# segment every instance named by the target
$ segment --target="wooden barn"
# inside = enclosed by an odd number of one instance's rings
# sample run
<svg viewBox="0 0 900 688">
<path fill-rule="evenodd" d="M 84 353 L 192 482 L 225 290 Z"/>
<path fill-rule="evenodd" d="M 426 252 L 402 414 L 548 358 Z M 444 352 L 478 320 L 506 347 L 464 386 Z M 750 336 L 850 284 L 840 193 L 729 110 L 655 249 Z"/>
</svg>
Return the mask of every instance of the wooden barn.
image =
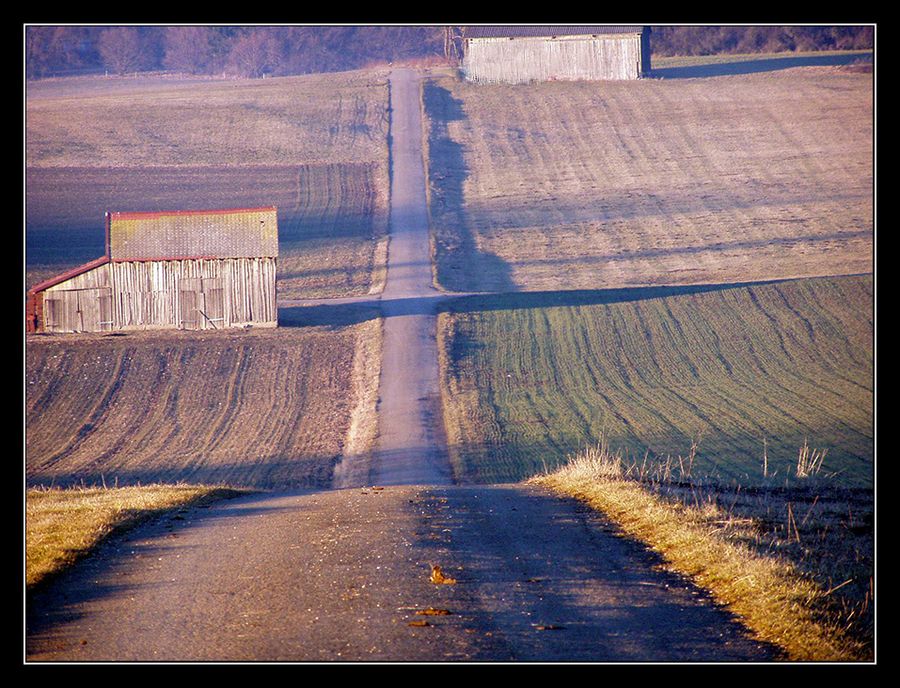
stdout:
<svg viewBox="0 0 900 688">
<path fill-rule="evenodd" d="M 641 26 L 474 26 L 464 27 L 460 33 L 461 51 L 461 70 L 466 80 L 483 83 L 520 83 L 555 80 L 623 80 L 638 79 L 650 75 L 650 28 Z"/>
<path fill-rule="evenodd" d="M 238 327 L 273 327 L 277 325 L 276 288 L 276 266 L 278 251 L 277 211 L 274 207 L 224 210 L 159 212 L 119 212 L 106 214 L 106 256 L 40 283 L 28 291 L 26 305 L 26 332 L 99 332 L 135 329 L 170 328 L 198 330 Z"/>
</svg>

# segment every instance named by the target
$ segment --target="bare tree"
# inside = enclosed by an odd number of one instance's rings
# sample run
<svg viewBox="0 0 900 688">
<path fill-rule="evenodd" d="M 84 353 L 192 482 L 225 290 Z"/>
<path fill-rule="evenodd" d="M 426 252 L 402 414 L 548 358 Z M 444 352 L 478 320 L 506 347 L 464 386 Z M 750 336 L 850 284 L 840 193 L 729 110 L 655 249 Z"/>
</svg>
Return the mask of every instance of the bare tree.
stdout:
<svg viewBox="0 0 900 688">
<path fill-rule="evenodd" d="M 25 32 L 25 56 L 26 78 L 35 78 L 49 74 L 70 72 L 84 66 L 84 61 L 81 51 L 82 44 L 87 42 L 85 31 L 82 27 L 58 26 L 28 26 Z"/>
<path fill-rule="evenodd" d="M 278 42 L 273 34 L 267 28 L 254 28 L 244 33 L 236 38 L 229 54 L 229 64 L 240 75 L 257 78 L 273 71 L 280 61 L 280 54 Z"/>
<path fill-rule="evenodd" d="M 132 27 L 115 27 L 103 30 L 100 34 L 98 41 L 98 50 L 104 65 L 118 74 L 124 74 L 130 71 L 135 71 L 143 65 L 144 61 L 143 47 L 141 36 L 137 29 Z"/>
<path fill-rule="evenodd" d="M 213 54 L 213 31 L 210 27 L 202 26 L 174 26 L 165 28 L 164 39 L 164 49 L 163 64 L 166 68 L 196 74 L 206 72 L 210 70 Z"/>
</svg>

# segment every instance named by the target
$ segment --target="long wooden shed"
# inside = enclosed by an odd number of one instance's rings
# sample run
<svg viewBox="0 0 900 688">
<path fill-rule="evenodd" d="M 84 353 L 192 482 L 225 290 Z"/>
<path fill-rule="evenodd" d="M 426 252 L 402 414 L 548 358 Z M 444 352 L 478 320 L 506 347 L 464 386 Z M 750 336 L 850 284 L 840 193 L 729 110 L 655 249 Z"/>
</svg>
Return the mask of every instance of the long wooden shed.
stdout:
<svg viewBox="0 0 900 688">
<path fill-rule="evenodd" d="M 26 332 L 98 332 L 135 329 L 172 328 L 198 330 L 254 326 L 277 326 L 276 273 L 278 250 L 277 210 L 273 207 L 217 210 L 159 212 L 115 212 L 106 214 L 106 254 L 102 257 L 36 285 L 28 291 L 26 303 Z"/>
<path fill-rule="evenodd" d="M 464 27 L 461 32 L 462 53 L 461 70 L 466 80 L 484 83 L 522 83 L 553 80 L 622 80 L 637 79 L 650 76 L 650 28 L 643 26 L 474 26 Z"/>
</svg>

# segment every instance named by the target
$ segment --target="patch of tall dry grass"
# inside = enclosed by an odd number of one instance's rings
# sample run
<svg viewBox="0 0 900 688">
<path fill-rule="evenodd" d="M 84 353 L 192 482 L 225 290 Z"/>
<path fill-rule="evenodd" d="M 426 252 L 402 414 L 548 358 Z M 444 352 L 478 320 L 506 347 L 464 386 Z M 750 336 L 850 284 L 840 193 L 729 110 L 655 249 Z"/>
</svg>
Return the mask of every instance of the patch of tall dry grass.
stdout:
<svg viewBox="0 0 900 688">
<path fill-rule="evenodd" d="M 824 589 L 785 558 L 762 552 L 745 544 L 755 525 L 752 518 L 743 518 L 707 499 L 684 500 L 668 499 L 641 480 L 647 466 L 625 460 L 602 443 L 586 450 L 555 471 L 532 478 L 530 482 L 547 487 L 559 493 L 578 498 L 609 517 L 627 534 L 645 543 L 661 554 L 671 569 L 688 577 L 707 590 L 741 620 L 757 638 L 781 647 L 790 661 L 868 661 L 873 656 L 870 644 L 848 632 L 846 624 L 835 616 L 829 597 L 834 589 Z"/>
<path fill-rule="evenodd" d="M 237 495 L 241 492 L 224 486 L 159 485 L 117 487 L 31 488 L 26 491 L 26 585 L 29 589 L 63 570 L 87 554 L 105 538 L 167 511 Z"/>
</svg>

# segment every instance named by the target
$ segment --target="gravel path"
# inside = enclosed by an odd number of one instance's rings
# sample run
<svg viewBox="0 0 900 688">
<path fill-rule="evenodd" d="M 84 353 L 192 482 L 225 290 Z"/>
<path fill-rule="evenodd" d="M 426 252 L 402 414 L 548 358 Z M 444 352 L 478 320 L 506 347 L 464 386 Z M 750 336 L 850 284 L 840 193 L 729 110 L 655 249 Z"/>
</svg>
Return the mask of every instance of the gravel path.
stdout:
<svg viewBox="0 0 900 688">
<path fill-rule="evenodd" d="M 688 582 L 653 569 L 657 559 L 582 506 L 521 485 L 482 487 L 432 487 L 402 486 L 246 496 L 168 517 L 106 544 L 98 553 L 28 601 L 27 648 L 28 661 L 151 661 L 432 662 L 589 661 L 593 662 L 756 661 L 772 658 L 769 650 L 745 637 L 738 625 Z M 432 565 L 438 565 L 456 583 L 432 583 Z M 425 615 L 426 609 L 449 613 Z"/>
</svg>

